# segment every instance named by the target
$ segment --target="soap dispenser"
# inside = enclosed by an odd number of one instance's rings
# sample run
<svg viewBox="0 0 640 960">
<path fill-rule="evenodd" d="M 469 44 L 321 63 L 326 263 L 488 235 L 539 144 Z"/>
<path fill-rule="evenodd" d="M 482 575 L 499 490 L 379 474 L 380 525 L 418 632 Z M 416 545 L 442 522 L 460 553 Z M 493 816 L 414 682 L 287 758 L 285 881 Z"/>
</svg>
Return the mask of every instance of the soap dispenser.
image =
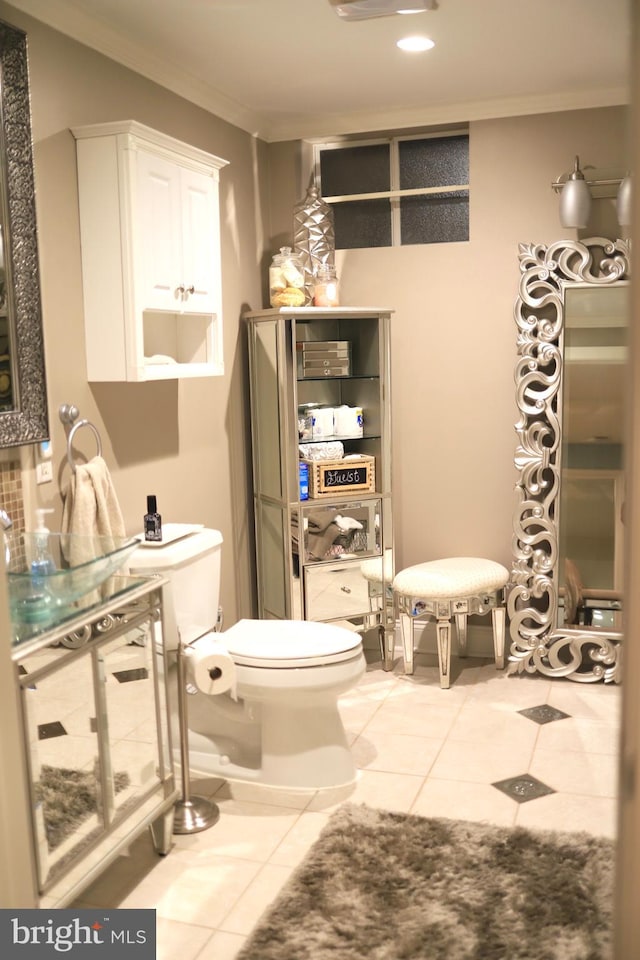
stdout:
<svg viewBox="0 0 640 960">
<path fill-rule="evenodd" d="M 56 571 L 56 564 L 50 552 L 49 543 L 49 536 L 50 532 L 45 523 L 45 515 L 54 512 L 52 508 L 40 508 L 36 510 L 36 528 L 34 532 L 34 555 L 30 567 L 34 584 L 42 579 L 41 578 Z"/>
</svg>

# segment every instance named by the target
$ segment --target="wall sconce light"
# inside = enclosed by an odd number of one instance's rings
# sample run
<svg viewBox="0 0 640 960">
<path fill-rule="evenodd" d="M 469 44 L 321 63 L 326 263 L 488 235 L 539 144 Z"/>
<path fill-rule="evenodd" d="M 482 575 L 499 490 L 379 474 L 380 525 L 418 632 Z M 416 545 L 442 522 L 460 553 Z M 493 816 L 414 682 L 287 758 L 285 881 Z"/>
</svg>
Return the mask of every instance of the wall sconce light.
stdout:
<svg viewBox="0 0 640 960">
<path fill-rule="evenodd" d="M 579 156 L 575 157 L 574 171 L 569 175 L 562 188 L 560 198 L 559 212 L 561 225 L 566 228 L 583 228 L 587 226 L 590 212 L 592 199 L 591 192 L 579 165 Z"/>
<path fill-rule="evenodd" d="M 620 226 L 629 226 L 631 222 L 631 175 L 627 174 L 626 178 L 600 179 L 586 179 L 576 155 L 573 169 L 570 173 L 561 175 L 552 185 L 553 190 L 560 193 L 559 213 L 561 225 L 565 228 L 581 229 L 587 227 L 594 193 L 596 198 L 616 197 L 617 218 Z"/>
</svg>

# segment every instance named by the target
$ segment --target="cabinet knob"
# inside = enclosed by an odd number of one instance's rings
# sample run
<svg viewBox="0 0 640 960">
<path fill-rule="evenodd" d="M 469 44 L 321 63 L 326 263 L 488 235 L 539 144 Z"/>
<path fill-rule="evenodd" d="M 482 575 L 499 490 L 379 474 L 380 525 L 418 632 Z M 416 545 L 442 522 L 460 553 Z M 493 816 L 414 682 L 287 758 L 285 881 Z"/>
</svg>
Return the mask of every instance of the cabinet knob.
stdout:
<svg viewBox="0 0 640 960">
<path fill-rule="evenodd" d="M 176 293 L 183 301 L 187 299 L 189 295 L 195 293 L 195 286 L 191 285 L 187 288 L 183 283 L 176 288 Z"/>
</svg>

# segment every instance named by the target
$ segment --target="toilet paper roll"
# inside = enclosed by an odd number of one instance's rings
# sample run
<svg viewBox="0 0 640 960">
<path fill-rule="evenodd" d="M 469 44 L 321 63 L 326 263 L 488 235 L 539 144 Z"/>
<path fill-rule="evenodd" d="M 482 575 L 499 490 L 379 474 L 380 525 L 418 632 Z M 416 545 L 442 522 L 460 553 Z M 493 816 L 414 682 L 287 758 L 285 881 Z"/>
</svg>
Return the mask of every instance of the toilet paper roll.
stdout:
<svg viewBox="0 0 640 960">
<path fill-rule="evenodd" d="M 206 636 L 185 647 L 185 672 L 187 684 L 191 684 L 201 692 L 208 695 L 216 695 L 228 692 L 236 700 L 236 670 L 234 662 L 223 643 L 210 636 Z"/>
<path fill-rule="evenodd" d="M 322 439 L 328 437 L 333 436 L 334 432 L 334 407 L 320 407 L 313 410 L 313 414 L 312 435 L 313 439 Z"/>
<path fill-rule="evenodd" d="M 363 435 L 363 412 L 361 407 L 353 407 L 344 405 L 336 408 L 334 412 L 335 432 L 336 436 L 349 437 L 359 437 Z"/>
</svg>

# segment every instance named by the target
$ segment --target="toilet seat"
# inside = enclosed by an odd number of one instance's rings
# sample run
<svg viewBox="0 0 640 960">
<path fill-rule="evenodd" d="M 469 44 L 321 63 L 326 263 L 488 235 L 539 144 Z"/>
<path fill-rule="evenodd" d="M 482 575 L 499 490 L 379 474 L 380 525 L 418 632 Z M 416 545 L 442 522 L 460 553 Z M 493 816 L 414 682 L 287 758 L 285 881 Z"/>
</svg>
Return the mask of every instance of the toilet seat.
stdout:
<svg viewBox="0 0 640 960">
<path fill-rule="evenodd" d="M 361 638 L 359 634 L 331 624 L 309 621 L 273 620 L 259 620 L 243 619 L 218 636 L 237 665 L 277 669 L 311 667 L 343 662 L 359 655 L 361 651 Z"/>
</svg>

